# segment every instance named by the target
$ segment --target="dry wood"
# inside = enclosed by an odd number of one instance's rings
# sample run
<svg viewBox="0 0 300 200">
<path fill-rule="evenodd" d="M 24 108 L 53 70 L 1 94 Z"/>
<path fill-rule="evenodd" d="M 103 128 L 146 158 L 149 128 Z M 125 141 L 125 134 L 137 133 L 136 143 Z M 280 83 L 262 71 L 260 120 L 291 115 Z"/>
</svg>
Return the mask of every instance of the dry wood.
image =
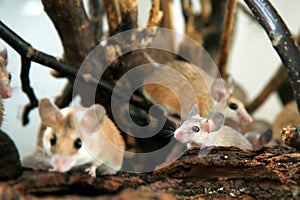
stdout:
<svg viewBox="0 0 300 200">
<path fill-rule="evenodd" d="M 95 0 L 90 0 L 88 1 L 89 17 L 90 22 L 94 35 L 95 39 L 99 42 L 101 39 L 103 35 L 103 24 L 104 8 L 103 1 Z"/>
<path fill-rule="evenodd" d="M 214 147 L 204 158 L 199 158 L 199 153 L 200 149 L 196 147 L 186 152 L 177 160 L 160 168 L 153 172 L 145 173 L 131 173 L 121 172 L 112 176 L 101 176 L 94 179 L 78 169 L 68 173 L 58 173 L 39 171 L 24 170 L 22 175 L 14 180 L 0 183 L 0 198 L 6 197 L 7 199 L 16 198 L 32 199 L 33 198 L 52 198 L 77 199 L 81 198 L 98 199 L 127 199 L 135 195 L 148 199 L 152 198 L 163 199 L 173 198 L 180 199 L 210 198 L 219 199 L 229 198 L 252 199 L 276 199 L 299 198 L 300 194 L 298 187 L 300 180 L 299 166 L 300 160 L 300 153 L 293 148 L 279 147 L 265 147 L 261 149 L 246 150 L 244 151 L 237 148 L 229 147 Z"/>
<path fill-rule="evenodd" d="M 228 60 L 232 41 L 232 37 L 234 29 L 235 20 L 236 10 L 237 3 L 236 0 L 227 0 L 225 13 L 223 25 L 223 30 L 221 38 L 220 50 L 218 66 L 222 79 L 226 79 L 228 74 Z"/>
<path fill-rule="evenodd" d="M 96 44 L 96 41 L 89 21 L 86 14 L 81 0 L 68 0 L 64 1 L 56 0 L 42 0 L 44 8 L 48 15 L 51 19 L 59 35 L 63 45 L 64 49 L 64 57 L 67 62 L 71 65 L 79 68 L 83 60 L 86 56 Z"/>
<path fill-rule="evenodd" d="M 297 103 L 298 111 L 300 113 L 300 89 L 299 85 L 300 75 L 300 51 L 295 40 L 292 35 L 290 31 L 280 16 L 277 11 L 273 6 L 268 0 L 245 0 L 246 3 L 256 17 L 259 22 L 265 30 L 269 38 L 272 43 L 273 47 L 276 51 L 281 59 L 285 67 L 294 92 L 294 97 Z"/>
<path fill-rule="evenodd" d="M 260 107 L 273 92 L 279 89 L 279 87 L 287 81 L 288 81 L 288 78 L 286 70 L 284 66 L 285 65 L 280 65 L 278 69 L 274 74 L 273 76 L 265 86 L 262 90 L 252 102 L 248 105 L 247 104 L 247 109 L 249 113 L 253 113 L 256 109 Z M 300 33 L 298 33 L 297 38 L 296 37 L 298 45 L 300 41 Z M 285 91 L 288 92 L 290 91 Z"/>
<path fill-rule="evenodd" d="M 163 12 L 161 11 L 160 10 L 160 0 L 152 0 L 152 7 L 150 11 L 149 17 L 147 25 L 147 27 L 154 27 L 152 26 L 157 27 L 160 23 L 161 21 L 163 16 Z"/>
<path fill-rule="evenodd" d="M 163 11 L 162 27 L 164 27 L 170 29 L 174 29 L 174 10 L 173 12 L 174 7 L 173 0 L 163 0 L 162 2 L 161 0 L 162 13 Z"/>
<path fill-rule="evenodd" d="M 207 22 L 208 22 L 210 18 L 212 13 L 212 9 L 211 0 L 199 0 L 201 7 L 201 15 L 202 21 Z"/>
<path fill-rule="evenodd" d="M 111 36 L 119 32 L 120 32 L 120 27 L 119 27 L 121 23 L 122 19 L 119 2 L 118 0 L 103 0 L 105 8 L 105 11 L 107 15 L 107 19 L 109 30 L 109 36 Z"/>
<path fill-rule="evenodd" d="M 299 150 L 300 150 L 300 140 L 299 131 L 299 127 L 297 127 L 291 124 L 288 125 L 282 129 L 281 134 L 281 138 L 283 142 L 287 145 L 295 148 Z"/>
<path fill-rule="evenodd" d="M 204 43 L 203 44 L 204 48 L 214 60 L 217 64 L 219 53 L 220 47 L 220 43 L 222 31 L 222 21 L 223 23 L 225 9 L 226 1 L 214 0 L 209 0 L 211 1 L 206 1 L 206 3 L 210 3 L 211 11 L 211 13 L 209 19 L 205 20 L 203 20 L 202 16 L 195 16 L 195 30 L 202 35 Z"/>
<path fill-rule="evenodd" d="M 277 90 L 280 85 L 288 78 L 287 75 L 285 67 L 282 64 L 278 69 L 273 76 L 258 95 L 246 108 L 249 113 L 251 113 L 255 112 L 256 109 L 260 107 L 273 92 Z"/>
<path fill-rule="evenodd" d="M 136 28 L 138 27 L 137 24 L 137 11 L 138 13 L 137 6 L 138 4 L 137 0 L 123 0 L 121 1 L 120 2 L 120 10 L 122 18 L 122 22 L 120 26 L 122 32 L 123 31 L 124 31 Z"/>
</svg>

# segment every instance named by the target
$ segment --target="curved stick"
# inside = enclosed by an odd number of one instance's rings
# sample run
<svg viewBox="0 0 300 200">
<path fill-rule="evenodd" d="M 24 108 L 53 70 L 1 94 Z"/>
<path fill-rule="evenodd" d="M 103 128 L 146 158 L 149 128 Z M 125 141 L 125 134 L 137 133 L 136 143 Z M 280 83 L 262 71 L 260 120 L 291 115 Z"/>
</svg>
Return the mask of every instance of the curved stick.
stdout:
<svg viewBox="0 0 300 200">
<path fill-rule="evenodd" d="M 296 42 L 293 38 L 292 35 L 287 27 L 276 10 L 268 0 L 245 0 L 245 2 L 251 10 L 259 22 L 267 33 L 271 41 L 274 48 L 277 52 L 281 59 L 288 73 L 289 78 L 294 92 L 294 97 L 297 103 L 298 108 L 298 112 L 300 112 L 300 86 L 298 81 L 300 80 L 300 53 L 299 49 L 296 44 Z"/>
</svg>

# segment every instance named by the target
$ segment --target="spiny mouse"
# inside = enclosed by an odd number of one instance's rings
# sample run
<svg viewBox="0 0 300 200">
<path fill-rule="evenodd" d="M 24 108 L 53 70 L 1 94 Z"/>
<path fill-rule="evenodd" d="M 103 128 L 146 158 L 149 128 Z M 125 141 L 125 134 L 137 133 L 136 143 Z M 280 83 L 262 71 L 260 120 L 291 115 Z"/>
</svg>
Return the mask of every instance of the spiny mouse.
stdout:
<svg viewBox="0 0 300 200">
<path fill-rule="evenodd" d="M 203 146 L 233 146 L 238 147 L 242 149 L 248 149 L 253 147 L 248 140 L 240 133 L 234 129 L 223 125 L 225 118 L 223 114 L 219 112 L 215 112 L 211 114 L 210 118 L 200 117 L 197 104 L 195 104 L 189 114 L 187 118 L 179 128 L 174 131 L 174 136 L 179 142 L 184 143 L 189 147 L 195 144 Z"/>
<path fill-rule="evenodd" d="M 217 79 L 206 73 L 202 70 L 191 64 L 183 61 L 174 61 L 166 63 L 169 68 L 157 68 L 145 81 L 145 83 L 142 88 L 142 91 L 146 98 L 155 103 L 163 105 L 169 114 L 176 114 L 184 119 L 186 117 L 190 107 L 197 102 L 201 116 L 202 117 L 208 117 L 211 110 L 219 111 L 226 110 L 226 118 L 229 118 L 241 124 L 247 124 L 252 122 L 252 118 L 246 110 L 242 102 L 236 98 L 232 96 L 234 85 L 232 78 L 228 79 L 228 84 L 226 84 L 224 80 L 220 78 Z M 208 88 L 212 88 L 209 92 Z"/>
<path fill-rule="evenodd" d="M 112 121 L 106 116 L 106 112 L 104 107 L 98 104 L 93 105 L 88 108 L 80 107 L 75 108 L 71 107 L 68 107 L 61 110 L 47 99 L 41 99 L 39 106 L 39 113 L 42 123 L 47 127 L 43 134 L 42 142 L 53 171 L 65 172 L 76 166 L 87 164 L 91 164 L 85 171 L 93 177 L 96 177 L 96 169 L 102 173 L 100 174 L 114 174 L 121 169 L 124 155 L 125 147 L 124 141 L 119 131 Z"/>
</svg>

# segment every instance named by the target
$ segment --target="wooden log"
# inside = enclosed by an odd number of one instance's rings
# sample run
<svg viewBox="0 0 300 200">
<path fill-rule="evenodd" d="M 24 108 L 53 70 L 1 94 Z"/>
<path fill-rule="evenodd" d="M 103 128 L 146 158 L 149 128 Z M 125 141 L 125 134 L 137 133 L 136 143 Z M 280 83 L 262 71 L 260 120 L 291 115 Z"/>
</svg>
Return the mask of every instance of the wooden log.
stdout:
<svg viewBox="0 0 300 200">
<path fill-rule="evenodd" d="M 107 176 L 101 176 L 94 179 L 78 169 L 67 173 L 57 173 L 51 172 L 26 170 L 18 179 L 0 183 L 0 199 L 5 197 L 8 199 L 14 198 L 33 199 L 45 197 L 52 199 L 62 198 L 67 199 L 79 199 L 83 198 L 90 199 L 127 199 L 134 196 L 146 199 L 181 199 L 204 198 L 220 199 L 224 198 L 257 199 L 268 198 L 284 199 L 299 198 L 300 194 L 299 190 L 300 176 L 299 168 L 300 158 L 300 153 L 296 149 L 278 146 L 274 147 L 264 147 L 260 149 L 244 150 L 232 147 L 217 147 L 211 148 L 209 153 L 200 159 L 199 154 L 200 148 L 195 147 L 187 151 L 177 160 L 164 166 L 159 168 L 153 172 L 143 173 L 134 173 L 120 172 L 115 175 Z"/>
</svg>

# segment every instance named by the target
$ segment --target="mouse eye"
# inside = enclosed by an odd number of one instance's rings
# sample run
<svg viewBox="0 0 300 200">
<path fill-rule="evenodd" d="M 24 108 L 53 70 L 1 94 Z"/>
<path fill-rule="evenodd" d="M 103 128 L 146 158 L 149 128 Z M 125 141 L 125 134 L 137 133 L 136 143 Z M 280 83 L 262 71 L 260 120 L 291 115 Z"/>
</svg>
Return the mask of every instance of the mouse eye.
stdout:
<svg viewBox="0 0 300 200">
<path fill-rule="evenodd" d="M 74 142 L 74 146 L 76 149 L 80 149 L 82 146 L 82 142 L 80 138 L 77 138 Z"/>
<path fill-rule="evenodd" d="M 239 107 L 238 106 L 236 103 L 230 103 L 229 106 L 230 109 L 235 110 Z"/>
<path fill-rule="evenodd" d="M 193 132 L 199 132 L 200 130 L 201 129 L 197 126 L 193 126 L 192 129 Z"/>
<path fill-rule="evenodd" d="M 9 72 L 8 77 L 10 81 L 12 78 L 12 76 Z"/>
<path fill-rule="evenodd" d="M 54 146 L 55 145 L 57 140 L 57 136 L 55 134 L 51 137 L 50 142 L 51 146 Z"/>
</svg>

